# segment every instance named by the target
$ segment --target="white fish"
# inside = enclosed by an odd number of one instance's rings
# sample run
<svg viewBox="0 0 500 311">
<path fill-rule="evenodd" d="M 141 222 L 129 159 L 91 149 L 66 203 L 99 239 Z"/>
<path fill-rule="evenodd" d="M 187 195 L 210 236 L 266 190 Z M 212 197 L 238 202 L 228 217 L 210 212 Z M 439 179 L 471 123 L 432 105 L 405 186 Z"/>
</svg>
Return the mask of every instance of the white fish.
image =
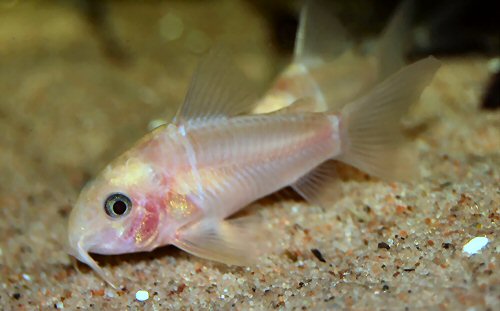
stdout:
<svg viewBox="0 0 500 311">
<path fill-rule="evenodd" d="M 439 63 L 433 58 L 428 58 L 407 66 L 375 87 L 367 94 L 346 105 L 341 111 L 311 112 L 246 115 L 256 101 L 245 92 L 246 80 L 226 55 L 213 51 L 200 65 L 194 77 L 183 105 L 172 122 L 149 133 L 128 151 L 110 164 L 91 182 L 83 189 L 70 215 L 69 228 L 69 243 L 72 255 L 89 265 L 111 284 L 110 280 L 88 253 L 118 254 L 152 250 L 163 245 L 172 244 L 194 255 L 230 264 L 244 265 L 252 261 L 261 251 L 254 226 L 242 221 L 225 219 L 251 202 L 290 185 L 309 201 L 317 202 L 316 192 L 324 187 L 327 163 L 333 159 L 350 164 L 372 175 L 387 179 L 408 179 L 416 167 L 412 157 L 401 148 L 401 135 L 398 129 L 400 117 L 406 112 L 410 104 L 416 101 L 439 67 Z"/>
<path fill-rule="evenodd" d="M 302 98 L 311 98 L 315 101 L 302 101 L 301 105 L 294 104 L 293 111 L 311 111 L 322 112 L 329 109 L 339 110 L 347 103 L 355 99 L 404 66 L 404 55 L 406 44 L 410 35 L 410 29 L 414 4 L 412 0 L 408 0 L 401 3 L 390 21 L 382 32 L 376 48 L 372 53 L 361 53 L 354 43 L 353 39 L 335 16 L 331 1 L 307 1 L 300 14 L 293 59 L 290 65 L 278 76 L 273 85 L 252 111 L 256 113 L 267 113 L 286 107 Z"/>
</svg>

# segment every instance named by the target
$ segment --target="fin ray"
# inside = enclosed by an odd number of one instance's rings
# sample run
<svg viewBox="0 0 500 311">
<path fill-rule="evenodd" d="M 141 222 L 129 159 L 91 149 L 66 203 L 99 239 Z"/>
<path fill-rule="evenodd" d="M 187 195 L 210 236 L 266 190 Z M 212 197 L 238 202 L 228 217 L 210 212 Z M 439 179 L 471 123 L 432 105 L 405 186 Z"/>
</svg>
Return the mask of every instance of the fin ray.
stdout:
<svg viewBox="0 0 500 311">
<path fill-rule="evenodd" d="M 174 119 L 176 123 L 194 119 L 203 119 L 221 116 L 233 116 L 251 110 L 252 106 L 256 101 L 258 93 L 248 78 L 241 72 L 232 59 L 228 52 L 221 47 L 216 47 L 211 50 L 205 58 L 201 61 L 196 70 L 190 85 L 184 102 Z"/>
<path fill-rule="evenodd" d="M 173 244 L 178 247 L 194 255 L 207 259 L 227 264 L 243 266 L 254 264 L 261 252 L 262 248 L 260 243 L 259 235 L 262 230 L 256 228 L 258 223 L 250 217 L 243 217 L 243 218 L 231 220 L 221 220 L 208 218 L 194 224 L 189 225 L 179 231 Z"/>
<path fill-rule="evenodd" d="M 301 178 L 291 186 L 295 191 L 307 201 L 312 204 L 318 205 L 324 209 L 328 207 L 332 202 L 335 196 L 336 195 L 340 194 L 340 188 L 338 182 L 338 178 L 335 161 L 331 160 L 323 163 Z"/>
<path fill-rule="evenodd" d="M 415 176 L 416 172 L 415 157 L 409 150 L 404 148 L 402 135 L 399 129 L 400 119 L 412 103 L 417 101 L 425 87 L 429 84 L 440 65 L 439 61 L 432 57 L 428 57 L 405 67 L 377 86 L 368 94 L 360 99 L 345 106 L 341 113 L 342 123 L 341 128 L 342 142 L 346 145 L 342 147 L 342 154 L 338 159 L 379 178 L 392 180 L 396 179 L 403 180 L 408 180 Z"/>
</svg>

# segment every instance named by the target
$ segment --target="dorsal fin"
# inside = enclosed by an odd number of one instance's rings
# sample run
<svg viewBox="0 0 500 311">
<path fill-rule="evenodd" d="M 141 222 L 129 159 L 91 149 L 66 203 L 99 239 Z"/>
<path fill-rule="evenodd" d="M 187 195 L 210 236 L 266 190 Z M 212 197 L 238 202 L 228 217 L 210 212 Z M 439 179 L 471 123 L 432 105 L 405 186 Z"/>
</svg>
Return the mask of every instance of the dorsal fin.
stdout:
<svg viewBox="0 0 500 311">
<path fill-rule="evenodd" d="M 415 7 L 415 4 L 413 0 L 405 0 L 397 7 L 393 16 L 383 31 L 380 37 L 376 53 L 378 64 L 378 80 L 381 81 L 388 77 L 402 68 L 405 64 L 404 56 L 405 50 L 409 41 L 411 28 L 413 20 L 413 15 Z"/>
<path fill-rule="evenodd" d="M 299 26 L 296 37 L 296 41 L 294 55 L 294 61 L 301 63 L 307 66 L 314 66 L 331 60 L 335 58 L 345 51 L 349 44 L 349 35 L 335 15 L 335 11 L 331 1 L 323 0 L 308 0 L 305 4 L 301 12 L 299 22 Z"/>
<path fill-rule="evenodd" d="M 258 96 L 256 89 L 247 77 L 237 67 L 229 53 L 219 46 L 212 49 L 204 59 L 199 64 L 194 74 L 184 102 L 180 108 L 174 120 L 174 123 L 181 123 L 188 120 L 198 119 L 198 120 L 221 116 L 233 116 L 250 110 L 255 103 Z"/>
</svg>

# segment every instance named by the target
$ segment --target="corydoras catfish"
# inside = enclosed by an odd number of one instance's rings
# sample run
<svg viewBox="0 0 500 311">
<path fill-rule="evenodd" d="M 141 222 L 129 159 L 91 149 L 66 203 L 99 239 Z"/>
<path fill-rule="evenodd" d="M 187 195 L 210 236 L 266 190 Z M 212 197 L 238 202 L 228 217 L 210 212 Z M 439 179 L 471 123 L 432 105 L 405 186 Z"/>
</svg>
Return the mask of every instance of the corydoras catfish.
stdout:
<svg viewBox="0 0 500 311">
<path fill-rule="evenodd" d="M 185 100 L 173 121 L 152 131 L 110 164 L 82 190 L 69 218 L 69 245 L 73 256 L 87 264 L 111 284 L 110 279 L 88 253 L 107 254 L 119 254 L 153 250 L 158 247 L 171 244 L 194 255 L 228 264 L 248 265 L 260 251 L 261 243 L 255 239 L 256 228 L 241 220 L 226 220 L 230 216 L 256 200 L 288 186 L 293 188 L 310 202 L 315 202 L 315 194 L 325 186 L 321 181 L 328 174 L 324 167 L 332 159 L 350 164 L 369 174 L 385 179 L 408 179 L 416 166 L 401 144 L 401 134 L 398 130 L 400 118 L 407 110 L 410 104 L 416 101 L 439 67 L 439 62 L 431 57 L 405 67 L 338 111 L 290 113 L 287 109 L 270 114 L 244 114 L 252 110 L 255 100 L 245 90 L 248 81 L 226 54 L 216 51 L 210 53 L 200 64 L 189 87 Z"/>
<path fill-rule="evenodd" d="M 293 111 L 309 111 L 322 112 L 330 109 L 339 110 L 347 103 L 353 100 L 404 66 L 404 53 L 410 37 L 413 11 L 415 6 L 413 0 L 406 0 L 397 7 L 393 16 L 387 25 L 383 30 L 372 51 L 361 52 L 354 40 L 335 15 L 335 9 L 330 1 L 311 0 L 306 2 L 301 11 L 292 62 L 283 71 L 276 79 L 273 85 L 254 108 L 253 113 L 266 113 L 281 109 L 305 97 L 314 98 L 314 101 L 303 101 L 299 104 L 294 104 Z"/>
</svg>

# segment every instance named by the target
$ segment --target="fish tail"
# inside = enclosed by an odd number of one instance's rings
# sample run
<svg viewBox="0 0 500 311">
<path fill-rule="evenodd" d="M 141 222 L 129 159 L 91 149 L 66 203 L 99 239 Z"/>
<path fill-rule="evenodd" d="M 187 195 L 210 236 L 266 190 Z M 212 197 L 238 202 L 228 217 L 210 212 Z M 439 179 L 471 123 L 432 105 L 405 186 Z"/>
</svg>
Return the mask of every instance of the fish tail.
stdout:
<svg viewBox="0 0 500 311">
<path fill-rule="evenodd" d="M 405 148 L 402 134 L 400 130 L 400 119 L 408 110 L 411 104 L 418 100 L 425 87 L 429 84 L 440 65 L 439 61 L 432 57 L 428 57 L 403 68 L 376 86 L 366 95 L 348 104 L 341 110 L 340 123 L 341 154 L 337 159 L 372 175 L 387 180 L 410 180 L 417 174 L 416 154 Z"/>
</svg>

